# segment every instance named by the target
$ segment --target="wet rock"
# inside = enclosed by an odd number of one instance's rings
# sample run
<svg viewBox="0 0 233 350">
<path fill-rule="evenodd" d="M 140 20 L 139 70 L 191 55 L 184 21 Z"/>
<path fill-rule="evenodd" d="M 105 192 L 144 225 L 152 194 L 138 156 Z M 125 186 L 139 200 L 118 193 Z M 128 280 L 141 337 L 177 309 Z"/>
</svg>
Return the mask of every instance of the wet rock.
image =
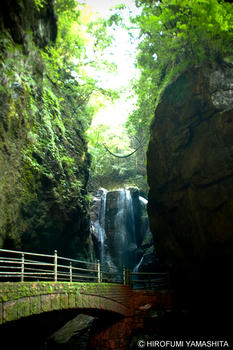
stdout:
<svg viewBox="0 0 233 350">
<path fill-rule="evenodd" d="M 60 349 L 62 344 L 64 349 L 67 347 L 70 349 L 76 349 L 78 346 L 78 349 L 86 350 L 88 349 L 89 337 L 90 329 L 95 318 L 84 314 L 80 314 L 68 322 L 62 327 L 51 335 L 46 342 L 49 350 L 56 346 Z"/>
<path fill-rule="evenodd" d="M 205 303 L 210 306 L 217 294 L 221 295 L 226 294 L 225 300 L 229 300 L 229 279 L 230 269 L 233 252 L 233 222 L 232 218 L 233 208 L 233 148 L 232 144 L 233 124 L 233 85 L 233 65 L 212 65 L 188 70 L 179 76 L 176 81 L 167 87 L 155 112 L 155 116 L 151 128 L 151 136 L 147 156 L 148 181 L 150 188 L 148 209 L 151 229 L 153 233 L 157 252 L 170 271 L 173 285 L 182 299 L 194 304 Z M 215 292 L 211 293 L 214 285 Z"/>
</svg>

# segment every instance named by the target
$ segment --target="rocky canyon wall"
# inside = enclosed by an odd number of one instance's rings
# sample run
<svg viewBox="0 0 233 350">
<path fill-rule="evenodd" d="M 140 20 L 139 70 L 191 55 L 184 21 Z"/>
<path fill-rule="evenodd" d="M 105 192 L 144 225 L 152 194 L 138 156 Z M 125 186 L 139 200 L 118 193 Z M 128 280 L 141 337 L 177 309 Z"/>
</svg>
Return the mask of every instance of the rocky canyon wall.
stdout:
<svg viewBox="0 0 233 350">
<path fill-rule="evenodd" d="M 223 304 L 230 306 L 231 292 L 229 277 L 231 273 L 231 264 L 233 253 L 233 85 L 233 66 L 229 64 L 216 64 L 188 70 L 182 74 L 171 84 L 166 88 L 159 104 L 156 109 L 154 119 L 152 123 L 150 141 L 147 155 L 148 161 L 149 204 L 148 208 L 151 228 L 156 244 L 156 250 L 170 272 L 172 286 L 180 297 L 180 301 L 189 305 L 208 305 L 214 309 L 224 309 Z"/>
<path fill-rule="evenodd" d="M 0 247 L 8 249 L 19 249 L 50 252 L 57 248 L 59 255 L 90 258 L 91 253 L 90 249 L 89 230 L 88 203 L 86 188 L 88 177 L 89 159 L 86 142 L 83 136 L 83 129 L 76 100 L 77 96 L 72 96 L 72 86 L 69 77 L 59 85 L 49 79 L 44 59 L 42 54 L 45 46 L 55 42 L 57 30 L 57 21 L 52 0 L 45 1 L 43 7 L 36 8 L 34 1 L 28 0 L 12 1 L 1 1 L 0 8 L 1 43 L 0 48 L 0 203 Z"/>
</svg>

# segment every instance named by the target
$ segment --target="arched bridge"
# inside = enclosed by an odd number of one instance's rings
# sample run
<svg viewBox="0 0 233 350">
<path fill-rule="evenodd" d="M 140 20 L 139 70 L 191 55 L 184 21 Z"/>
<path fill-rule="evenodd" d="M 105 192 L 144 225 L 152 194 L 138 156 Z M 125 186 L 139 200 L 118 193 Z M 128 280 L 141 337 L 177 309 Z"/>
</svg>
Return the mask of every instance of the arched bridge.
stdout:
<svg viewBox="0 0 233 350">
<path fill-rule="evenodd" d="M 134 277 L 128 271 L 124 270 L 121 275 L 103 271 L 99 263 L 93 263 L 58 257 L 56 250 L 54 255 L 50 255 L 11 251 L 0 249 L 0 324 L 19 319 L 24 317 L 59 310 L 99 310 L 107 312 L 112 312 L 124 316 L 131 317 L 153 307 L 167 309 L 171 309 L 171 296 L 167 289 L 160 288 L 164 286 L 165 277 L 160 274 L 155 278 L 153 273 L 151 278 L 148 274 L 143 274 L 137 273 Z M 45 261 L 49 259 L 53 261 Z"/>
<path fill-rule="evenodd" d="M 159 308 L 171 309 L 171 303 L 170 294 L 166 291 L 145 291 L 141 292 L 132 290 L 130 286 L 114 284 L 99 283 L 55 282 L 4 282 L 0 284 L 0 324 L 19 319 L 23 317 L 59 310 L 97 310 L 113 312 L 123 316 L 132 316 L 148 307 L 148 305 Z"/>
</svg>

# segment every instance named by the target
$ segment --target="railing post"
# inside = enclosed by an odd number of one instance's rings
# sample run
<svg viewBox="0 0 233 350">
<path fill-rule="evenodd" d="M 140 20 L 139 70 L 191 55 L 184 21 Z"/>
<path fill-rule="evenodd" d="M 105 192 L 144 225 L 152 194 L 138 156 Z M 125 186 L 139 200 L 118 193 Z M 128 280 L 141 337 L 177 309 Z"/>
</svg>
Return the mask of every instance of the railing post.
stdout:
<svg viewBox="0 0 233 350">
<path fill-rule="evenodd" d="M 101 261 L 97 260 L 97 269 L 98 283 L 101 283 L 101 273 L 100 266 L 100 262 Z"/>
<path fill-rule="evenodd" d="M 126 281 L 126 269 L 127 268 L 123 267 L 123 284 L 126 285 L 127 284 Z"/>
<path fill-rule="evenodd" d="M 21 282 L 24 282 L 24 253 L 22 253 L 21 258 Z"/>
<path fill-rule="evenodd" d="M 72 262 L 70 262 L 69 270 L 70 274 L 70 282 L 72 282 Z"/>
<path fill-rule="evenodd" d="M 57 250 L 54 250 L 54 281 L 57 282 Z"/>
<path fill-rule="evenodd" d="M 127 283 L 130 287 L 131 285 L 131 272 L 128 268 L 127 270 Z"/>
</svg>

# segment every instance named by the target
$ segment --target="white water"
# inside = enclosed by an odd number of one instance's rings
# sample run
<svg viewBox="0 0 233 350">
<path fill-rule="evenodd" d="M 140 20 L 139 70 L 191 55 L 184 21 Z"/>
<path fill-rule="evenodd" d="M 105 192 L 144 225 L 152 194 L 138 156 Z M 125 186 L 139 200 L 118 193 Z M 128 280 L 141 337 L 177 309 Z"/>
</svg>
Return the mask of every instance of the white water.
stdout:
<svg viewBox="0 0 233 350">
<path fill-rule="evenodd" d="M 115 195 L 111 193 L 111 197 L 115 202 L 109 202 L 108 191 L 103 189 L 101 189 L 98 218 L 93 224 L 95 233 L 98 240 L 98 249 L 100 262 L 107 266 L 112 270 L 117 269 L 124 266 L 135 271 L 136 272 L 143 260 L 143 258 L 138 262 L 138 253 L 136 235 L 137 226 L 135 227 L 136 223 L 134 211 L 134 203 L 129 189 L 121 189 L 116 191 Z M 147 200 L 143 197 L 139 197 L 142 206 L 147 205 Z M 106 227 L 108 231 L 104 232 Z M 106 211 L 106 203 L 108 207 Z M 111 212 L 111 218 L 109 215 Z"/>
<path fill-rule="evenodd" d="M 126 192 L 126 210 L 128 215 L 129 225 L 131 228 L 131 242 L 136 245 L 135 225 L 135 220 L 133 207 L 133 203 L 131 194 L 129 190 L 125 190 Z"/>
<path fill-rule="evenodd" d="M 136 242 L 135 229 L 135 221 L 133 207 L 132 199 L 130 191 L 126 189 L 123 189 L 118 191 L 117 206 L 117 213 L 115 216 L 114 222 L 115 230 L 114 241 L 115 255 L 117 256 L 118 264 L 120 265 L 124 265 L 127 267 L 131 266 L 135 264 L 135 259 L 133 251 L 137 248 Z"/>
<path fill-rule="evenodd" d="M 144 257 L 144 255 L 143 255 L 138 264 L 134 267 L 133 272 L 138 272 L 139 268 L 143 261 Z"/>
<path fill-rule="evenodd" d="M 100 205 L 99 218 L 93 223 L 95 232 L 98 239 L 100 243 L 100 259 L 101 263 L 103 263 L 105 254 L 105 240 L 106 236 L 105 229 L 105 220 L 106 204 L 106 200 L 107 190 L 103 189 L 102 190 L 101 201 Z"/>
<path fill-rule="evenodd" d="M 105 190 L 103 190 L 103 194 L 101 198 L 101 207 L 100 216 L 99 220 L 101 229 L 100 234 L 101 251 L 100 254 L 100 261 L 103 262 L 104 260 L 104 256 L 105 250 L 104 246 L 105 238 L 105 221 L 106 203 L 106 199 L 107 191 Z"/>
<path fill-rule="evenodd" d="M 117 203 L 117 214 L 115 215 L 114 224 L 115 229 L 114 240 L 115 255 L 118 257 L 118 261 L 119 265 L 125 264 L 124 263 L 123 258 L 123 254 L 125 247 L 127 244 L 127 237 L 126 220 L 126 216 L 125 207 L 126 197 L 125 190 L 119 190 L 118 194 Z"/>
<path fill-rule="evenodd" d="M 148 200 L 141 196 L 139 196 L 139 200 L 144 204 L 147 205 L 148 201 Z"/>
</svg>

